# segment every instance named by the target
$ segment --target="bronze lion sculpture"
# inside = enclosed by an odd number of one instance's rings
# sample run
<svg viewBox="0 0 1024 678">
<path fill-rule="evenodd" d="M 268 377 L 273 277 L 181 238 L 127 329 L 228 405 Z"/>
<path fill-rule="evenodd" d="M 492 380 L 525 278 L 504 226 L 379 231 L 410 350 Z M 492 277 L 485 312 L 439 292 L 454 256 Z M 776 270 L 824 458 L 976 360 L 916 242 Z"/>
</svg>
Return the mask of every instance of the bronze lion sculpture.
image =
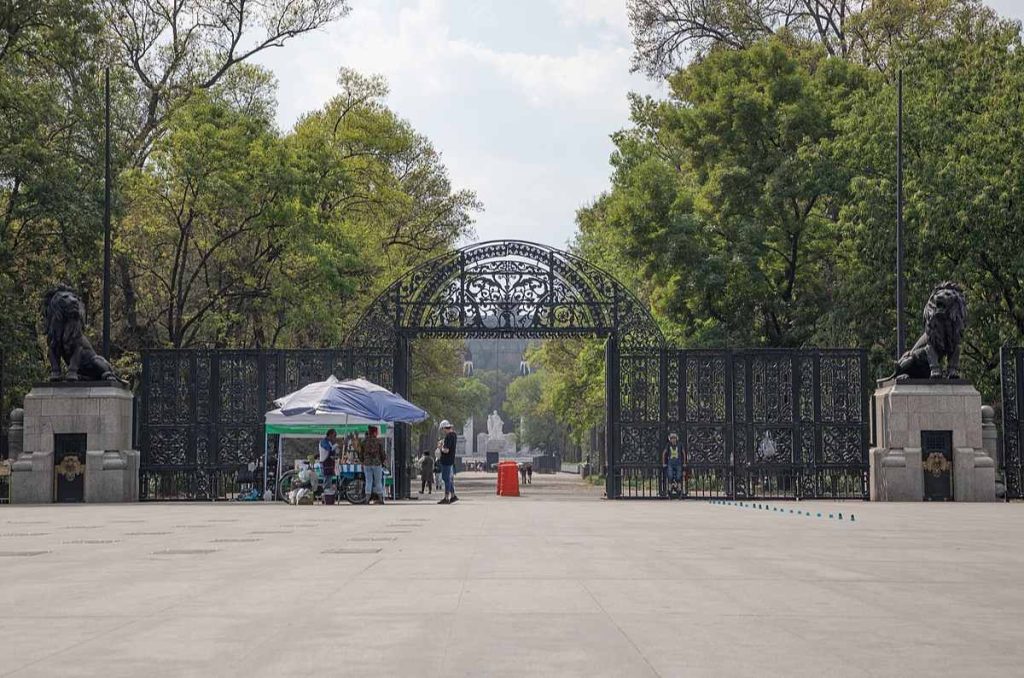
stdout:
<svg viewBox="0 0 1024 678">
<path fill-rule="evenodd" d="M 967 321 L 967 311 L 965 295 L 957 283 L 946 281 L 935 287 L 924 308 L 923 315 L 925 331 L 915 344 L 897 361 L 896 370 L 890 378 L 901 380 L 910 378 L 955 379 L 959 377 L 959 362 L 963 335 Z M 944 372 L 942 365 L 943 359 L 947 364 Z"/>
<path fill-rule="evenodd" d="M 51 372 L 50 381 L 104 380 L 115 381 L 119 380 L 109 362 L 103 357 L 97 354 L 83 332 L 85 309 L 83 302 L 73 290 L 64 286 L 59 286 L 46 292 L 43 299 L 43 317 Z M 67 373 L 62 377 L 61 361 L 67 364 Z"/>
</svg>

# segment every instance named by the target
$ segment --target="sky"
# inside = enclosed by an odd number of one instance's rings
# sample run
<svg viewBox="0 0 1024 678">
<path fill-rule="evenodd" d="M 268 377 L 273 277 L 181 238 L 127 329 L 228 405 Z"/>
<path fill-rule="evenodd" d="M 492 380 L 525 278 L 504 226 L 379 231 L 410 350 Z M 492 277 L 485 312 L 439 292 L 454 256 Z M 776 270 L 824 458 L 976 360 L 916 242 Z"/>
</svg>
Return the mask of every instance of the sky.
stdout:
<svg viewBox="0 0 1024 678">
<path fill-rule="evenodd" d="M 610 134 L 628 125 L 628 92 L 663 95 L 665 87 L 629 70 L 631 43 L 624 0 L 351 0 L 352 11 L 346 18 L 262 54 L 258 61 L 273 70 L 278 80 L 278 125 L 288 130 L 302 113 L 317 109 L 338 92 L 336 81 L 339 67 L 385 76 L 391 89 L 386 103 L 429 139 L 441 153 L 456 188 L 474 189 L 485 209 L 476 216 L 476 240 L 519 238 L 562 248 L 575 234 L 575 210 L 591 201 L 609 185 Z M 1008 16 L 1024 20 L 1024 0 L 990 0 L 989 5 Z"/>
<path fill-rule="evenodd" d="M 274 70 L 278 80 L 278 124 L 288 130 L 302 113 L 318 108 L 338 91 L 336 80 L 339 67 L 383 75 L 391 86 L 387 104 L 434 144 L 441 153 L 455 187 L 475 190 L 485 209 L 476 215 L 475 233 L 478 240 L 517 238 L 563 247 L 573 235 L 575 212 L 609 186 L 610 133 L 627 126 L 629 90 L 657 94 L 662 87 L 629 72 L 631 45 L 624 0 L 351 0 L 352 12 L 342 20 L 264 54 L 258 61 Z"/>
</svg>

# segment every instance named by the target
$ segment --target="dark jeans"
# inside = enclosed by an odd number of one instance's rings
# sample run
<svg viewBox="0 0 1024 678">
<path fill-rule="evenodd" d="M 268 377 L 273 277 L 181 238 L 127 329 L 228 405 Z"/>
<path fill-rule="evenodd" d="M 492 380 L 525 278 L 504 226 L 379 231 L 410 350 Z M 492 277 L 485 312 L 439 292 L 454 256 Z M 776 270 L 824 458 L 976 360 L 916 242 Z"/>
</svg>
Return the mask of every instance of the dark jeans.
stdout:
<svg viewBox="0 0 1024 678">
<path fill-rule="evenodd" d="M 676 458 L 677 459 L 669 459 L 667 466 L 667 479 L 669 483 L 681 481 L 682 475 L 682 464 L 680 459 Z"/>
<path fill-rule="evenodd" d="M 454 487 L 454 481 L 453 477 L 454 467 L 451 465 L 441 465 L 441 473 L 444 484 L 445 494 L 450 495 L 454 495 L 455 492 Z"/>
<path fill-rule="evenodd" d="M 433 486 L 433 473 L 429 474 L 421 474 L 421 488 L 420 493 L 423 493 L 425 489 L 429 489 L 432 494 Z"/>
</svg>

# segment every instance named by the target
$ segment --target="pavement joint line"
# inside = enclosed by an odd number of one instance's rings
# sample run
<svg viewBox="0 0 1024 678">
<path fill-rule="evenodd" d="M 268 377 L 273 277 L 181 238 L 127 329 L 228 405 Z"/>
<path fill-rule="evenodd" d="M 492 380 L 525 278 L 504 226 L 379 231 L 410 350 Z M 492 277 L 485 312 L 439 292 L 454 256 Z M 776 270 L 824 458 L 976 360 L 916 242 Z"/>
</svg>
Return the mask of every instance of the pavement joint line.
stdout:
<svg viewBox="0 0 1024 678">
<path fill-rule="evenodd" d="M 585 581 L 579 580 L 580 585 L 584 588 L 595 604 L 602 612 L 608 620 L 616 629 L 619 633 L 635 651 L 654 676 L 660 677 L 661 674 L 657 671 L 637 644 L 621 627 L 607 610 L 594 595 Z"/>
</svg>

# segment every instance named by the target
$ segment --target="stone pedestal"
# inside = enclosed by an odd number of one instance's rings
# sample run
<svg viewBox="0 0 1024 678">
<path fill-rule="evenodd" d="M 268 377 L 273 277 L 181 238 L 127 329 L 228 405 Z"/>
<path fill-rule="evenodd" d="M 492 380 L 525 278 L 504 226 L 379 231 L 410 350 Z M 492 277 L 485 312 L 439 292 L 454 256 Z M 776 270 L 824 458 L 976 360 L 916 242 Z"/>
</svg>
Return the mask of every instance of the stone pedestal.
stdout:
<svg viewBox="0 0 1024 678">
<path fill-rule="evenodd" d="M 69 468 L 68 475 L 84 472 L 84 501 L 89 502 L 115 502 L 134 501 L 138 500 L 139 452 L 131 449 L 133 420 L 131 391 L 122 384 L 107 382 L 62 382 L 35 386 L 25 397 L 23 451 L 12 464 L 12 503 L 49 503 L 55 501 L 54 442 L 57 434 L 85 434 L 84 471 Z"/>
<path fill-rule="evenodd" d="M 922 501 L 924 497 L 924 474 L 921 443 L 922 431 L 947 431 L 951 433 L 953 498 L 957 501 L 995 501 L 995 462 L 983 449 L 981 406 L 981 396 L 971 384 L 960 381 L 907 380 L 902 382 L 888 382 L 879 386 L 874 395 L 876 446 L 870 450 L 870 495 L 872 501 Z"/>
</svg>

